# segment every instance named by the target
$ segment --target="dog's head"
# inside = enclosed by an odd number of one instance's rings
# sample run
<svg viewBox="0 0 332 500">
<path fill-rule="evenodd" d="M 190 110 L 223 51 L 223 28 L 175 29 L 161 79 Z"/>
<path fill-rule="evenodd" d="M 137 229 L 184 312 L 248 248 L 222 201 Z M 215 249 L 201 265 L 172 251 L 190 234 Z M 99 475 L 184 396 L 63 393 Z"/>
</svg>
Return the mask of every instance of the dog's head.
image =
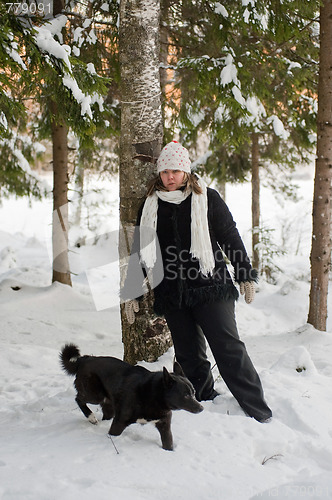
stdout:
<svg viewBox="0 0 332 500">
<path fill-rule="evenodd" d="M 165 390 L 165 399 L 167 404 L 171 410 L 183 409 L 192 413 L 199 413 L 203 410 L 203 406 L 196 400 L 194 388 L 190 381 L 186 378 L 182 369 L 179 363 L 175 362 L 174 365 L 173 373 L 169 373 L 165 367 L 163 369 L 163 379 Z"/>
</svg>

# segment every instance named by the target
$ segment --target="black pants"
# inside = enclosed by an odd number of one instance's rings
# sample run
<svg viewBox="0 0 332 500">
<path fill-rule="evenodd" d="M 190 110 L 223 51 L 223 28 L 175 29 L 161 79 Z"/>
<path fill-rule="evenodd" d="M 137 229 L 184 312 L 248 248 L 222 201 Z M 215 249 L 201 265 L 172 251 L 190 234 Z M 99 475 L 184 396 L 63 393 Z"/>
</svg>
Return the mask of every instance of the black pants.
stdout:
<svg viewBox="0 0 332 500">
<path fill-rule="evenodd" d="M 192 308 L 185 308 L 164 314 L 173 339 L 176 358 L 181 365 L 186 375 L 192 383 L 196 391 L 197 400 L 205 400 L 212 399 L 215 394 L 214 385 L 210 364 L 207 358 L 205 338 L 207 339 L 221 375 L 229 389 L 244 411 L 250 416 L 262 421 L 271 416 L 272 412 L 265 402 L 261 382 L 247 352 L 244 344 L 239 338 L 235 317 L 233 300 L 226 300 L 196 306 Z"/>
</svg>

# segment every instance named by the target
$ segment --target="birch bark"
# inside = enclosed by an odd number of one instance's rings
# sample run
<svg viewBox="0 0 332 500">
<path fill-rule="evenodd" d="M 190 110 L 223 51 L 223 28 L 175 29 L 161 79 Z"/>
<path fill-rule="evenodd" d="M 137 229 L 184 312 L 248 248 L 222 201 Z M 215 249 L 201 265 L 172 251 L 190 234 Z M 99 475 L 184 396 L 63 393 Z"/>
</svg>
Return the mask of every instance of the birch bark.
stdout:
<svg viewBox="0 0 332 500">
<path fill-rule="evenodd" d="M 131 238 L 136 220 L 138 210 L 145 196 L 148 181 L 155 172 L 155 161 L 161 150 L 163 133 L 159 68 L 159 42 L 160 0 L 120 0 L 120 26 L 119 35 L 121 78 L 121 128 L 120 151 L 120 225 L 121 229 L 119 250 L 121 263 L 131 248 Z M 121 306 L 122 336 L 124 347 L 124 359 L 128 362 L 134 364 L 139 360 L 151 361 L 156 359 L 171 345 L 169 332 L 163 319 L 153 317 L 152 310 L 152 293 L 143 301 L 140 312 L 136 317 L 135 325 L 129 325 Z M 125 270 L 121 269 L 121 280 L 124 279 Z"/>
</svg>

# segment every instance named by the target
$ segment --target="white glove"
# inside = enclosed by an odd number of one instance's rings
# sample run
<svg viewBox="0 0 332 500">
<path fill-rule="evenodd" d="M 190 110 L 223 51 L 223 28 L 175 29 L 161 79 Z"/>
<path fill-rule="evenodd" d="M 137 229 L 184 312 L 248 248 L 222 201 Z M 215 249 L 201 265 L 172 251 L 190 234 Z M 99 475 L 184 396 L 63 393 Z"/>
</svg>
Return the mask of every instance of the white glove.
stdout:
<svg viewBox="0 0 332 500">
<path fill-rule="evenodd" d="M 135 312 L 136 314 L 139 310 L 139 304 L 137 300 L 133 299 L 125 302 L 125 313 L 129 324 L 133 324 L 135 321 Z"/>
<path fill-rule="evenodd" d="M 255 286 L 254 282 L 251 282 L 247 281 L 245 282 L 240 282 L 239 287 L 240 285 L 240 291 L 241 295 L 244 295 L 245 301 L 248 305 L 249 304 L 254 300 L 255 294 Z"/>
</svg>

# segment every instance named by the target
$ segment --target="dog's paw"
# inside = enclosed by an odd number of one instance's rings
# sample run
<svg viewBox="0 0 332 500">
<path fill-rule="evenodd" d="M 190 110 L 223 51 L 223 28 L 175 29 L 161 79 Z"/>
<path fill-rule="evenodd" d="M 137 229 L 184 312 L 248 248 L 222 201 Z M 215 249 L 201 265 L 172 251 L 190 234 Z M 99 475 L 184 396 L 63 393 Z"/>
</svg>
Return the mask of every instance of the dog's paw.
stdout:
<svg viewBox="0 0 332 500">
<path fill-rule="evenodd" d="M 88 418 L 88 420 L 91 424 L 96 425 L 98 424 L 98 421 L 95 415 L 93 414 L 95 413 L 91 413 Z"/>
</svg>

